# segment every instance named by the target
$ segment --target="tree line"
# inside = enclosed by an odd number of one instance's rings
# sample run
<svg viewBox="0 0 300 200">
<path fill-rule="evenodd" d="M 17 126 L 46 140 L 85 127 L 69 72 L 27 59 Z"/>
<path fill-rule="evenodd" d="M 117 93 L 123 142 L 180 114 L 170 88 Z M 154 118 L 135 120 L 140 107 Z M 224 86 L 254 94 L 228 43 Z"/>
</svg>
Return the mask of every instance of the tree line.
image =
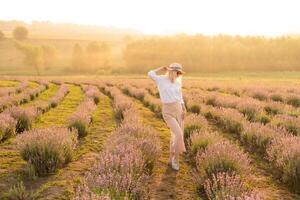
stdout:
<svg viewBox="0 0 300 200">
<path fill-rule="evenodd" d="M 108 70 L 110 57 L 110 47 L 105 43 L 94 42 L 90 42 L 85 49 L 78 44 L 74 45 L 69 66 L 68 71 L 73 72 L 96 73 L 100 70 Z M 24 56 L 24 64 L 29 67 L 35 70 L 36 74 L 39 75 L 45 70 L 56 67 L 57 61 L 57 51 L 54 46 L 46 45 L 36 45 L 24 42 L 16 42 L 15 44 L 16 48 L 22 52 Z"/>
<path fill-rule="evenodd" d="M 124 58 L 127 64 L 129 72 L 143 73 L 152 68 L 174 62 L 178 62 L 182 63 L 186 71 L 193 72 L 214 72 L 237 71 L 261 71 L 284 70 L 300 70 L 300 37 L 282 37 L 274 38 L 247 36 L 248 37 L 221 35 L 215 36 L 194 35 L 196 36 L 178 35 L 177 36 L 155 37 L 133 41 L 127 45 L 123 52 Z"/>
<path fill-rule="evenodd" d="M 172 62 L 181 62 L 187 72 L 220 72 L 243 71 L 267 71 L 300 70 L 300 37 L 294 37 L 288 36 L 273 38 L 269 38 L 261 36 L 232 36 L 224 35 L 212 36 L 196 35 L 192 36 L 184 35 L 178 35 L 176 36 L 146 37 L 142 39 L 136 39 L 132 38 L 126 41 L 121 60 L 125 60 L 127 72 L 132 73 L 144 73 L 150 69 L 159 66 L 168 64 Z M 90 72 L 94 73 L 99 71 L 104 72 L 109 71 L 111 67 L 112 51 L 111 46 L 105 42 L 100 42 L 92 41 L 85 45 L 75 43 L 71 52 L 68 70 L 72 72 Z M 16 48 L 20 50 L 24 56 L 24 64 L 33 67 L 38 75 L 45 69 L 49 69 L 57 66 L 56 57 L 57 51 L 55 46 L 47 45 L 34 45 L 26 42 L 29 33 L 26 27 L 19 26 L 14 29 L 13 34 L 16 44 Z M 0 30 L 0 40 L 4 38 L 4 34 Z"/>
<path fill-rule="evenodd" d="M 49 45 L 39 45 L 33 44 L 26 40 L 28 37 L 29 32 L 25 27 L 21 26 L 17 26 L 13 31 L 13 36 L 15 40 L 15 46 L 24 56 L 23 64 L 35 70 L 36 74 L 39 75 L 45 70 L 56 67 L 57 63 L 57 50 L 55 46 Z M 95 73 L 99 70 L 105 71 L 110 64 L 109 62 L 110 58 L 111 50 L 109 44 L 102 42 L 90 41 L 85 49 L 78 44 L 74 44 L 72 52 L 71 59 L 69 66 L 68 71 L 75 72 L 91 72 Z M 5 38 L 4 33 L 0 30 L 0 40 Z"/>
<path fill-rule="evenodd" d="M 75 44 L 73 48 L 72 54 L 71 67 L 72 71 L 79 72 L 91 72 L 95 73 L 100 70 L 105 71 L 106 69 L 107 71 L 110 66 L 111 53 L 111 49 L 109 45 L 108 44 L 104 42 L 99 42 L 93 41 L 88 44 L 86 48 L 84 48 L 78 44 Z"/>
<path fill-rule="evenodd" d="M 54 66 L 56 57 L 56 51 L 55 47 L 48 45 L 35 45 L 27 43 L 21 42 L 16 42 L 15 44 L 16 48 L 22 52 L 24 56 L 24 64 L 34 69 L 37 75 L 41 75 L 41 72 L 45 69 L 49 69 Z"/>
</svg>

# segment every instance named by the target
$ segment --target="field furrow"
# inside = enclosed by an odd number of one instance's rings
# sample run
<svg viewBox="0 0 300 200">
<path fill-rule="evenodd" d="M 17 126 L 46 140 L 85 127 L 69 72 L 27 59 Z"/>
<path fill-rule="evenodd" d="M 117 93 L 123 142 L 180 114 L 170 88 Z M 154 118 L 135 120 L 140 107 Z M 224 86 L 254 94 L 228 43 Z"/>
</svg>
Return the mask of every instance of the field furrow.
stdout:
<svg viewBox="0 0 300 200">
<path fill-rule="evenodd" d="M 54 96 L 58 90 L 59 86 L 55 84 L 51 83 L 49 83 L 49 88 L 41 92 L 37 98 L 34 98 L 36 99 L 25 104 L 20 105 L 23 107 L 25 107 L 36 106 L 42 102 L 40 101 L 43 101 L 48 102 L 50 98 Z"/>
<path fill-rule="evenodd" d="M 68 85 L 69 89 L 70 92 L 66 95 L 64 99 L 57 107 L 42 115 L 37 119 L 35 125 L 34 123 L 34 128 L 44 127 L 59 126 L 65 126 L 67 122 L 68 116 L 73 113 L 76 109 L 77 107 L 83 99 L 84 98 L 83 93 L 80 87 L 78 86 L 72 85 Z"/>
</svg>

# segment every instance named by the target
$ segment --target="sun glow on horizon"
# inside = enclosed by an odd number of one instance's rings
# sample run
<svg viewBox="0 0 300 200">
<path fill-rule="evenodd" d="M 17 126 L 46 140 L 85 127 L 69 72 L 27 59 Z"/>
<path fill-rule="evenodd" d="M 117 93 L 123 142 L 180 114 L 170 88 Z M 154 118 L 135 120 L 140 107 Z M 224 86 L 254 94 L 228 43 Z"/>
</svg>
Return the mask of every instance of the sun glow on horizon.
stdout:
<svg viewBox="0 0 300 200">
<path fill-rule="evenodd" d="M 33 0 L 22 1 L 12 0 L 3 0 L 0 9 L 0 20 L 22 20 L 28 22 L 35 20 L 42 21 L 49 21 L 57 23 L 65 23 L 63 22 L 92 25 L 109 26 L 134 29 L 149 34 L 166 34 L 183 33 L 192 34 L 199 33 L 211 35 L 217 34 L 246 35 L 266 35 L 270 36 L 286 34 L 300 34 L 300 26 L 299 22 L 300 16 L 298 9 L 300 6 L 300 2 L 296 0 L 267 0 L 263 1 L 255 0 L 229 0 L 225 1 L 219 0 L 212 0 L 208 1 L 200 0 L 141 0 L 126 0 L 128 1 L 114 0 L 107 1 L 101 0 L 70 1 L 48 0 L 41 1 Z"/>
</svg>

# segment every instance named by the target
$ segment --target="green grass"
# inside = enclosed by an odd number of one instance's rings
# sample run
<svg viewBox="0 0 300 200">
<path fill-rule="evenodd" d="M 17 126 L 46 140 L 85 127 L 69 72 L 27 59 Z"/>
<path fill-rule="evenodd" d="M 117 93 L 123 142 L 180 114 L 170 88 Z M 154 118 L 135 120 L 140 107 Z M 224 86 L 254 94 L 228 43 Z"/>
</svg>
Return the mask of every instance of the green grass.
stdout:
<svg viewBox="0 0 300 200">
<path fill-rule="evenodd" d="M 57 93 L 59 86 L 55 84 L 51 83 L 49 84 L 49 88 L 50 89 L 46 90 L 38 96 L 37 100 L 48 101 L 50 96 L 51 97 L 52 97 Z"/>
<path fill-rule="evenodd" d="M 21 83 L 17 81 L 6 80 L 0 80 L 0 87 L 16 87 Z"/>
<path fill-rule="evenodd" d="M 36 88 L 41 84 L 36 83 L 38 82 L 29 81 L 28 84 L 29 88 L 34 89 L 32 88 Z"/>
<path fill-rule="evenodd" d="M 55 84 L 51 83 L 50 85 L 49 83 L 49 88 L 40 93 L 38 97 L 33 101 L 28 102 L 28 103 L 20 105 L 23 107 L 35 106 L 35 105 L 40 102 L 38 101 L 43 101 L 48 102 L 51 97 L 55 96 L 56 92 L 57 93 L 59 86 Z"/>
<path fill-rule="evenodd" d="M 52 109 L 46 113 L 40 116 L 36 121 L 33 126 L 35 128 L 41 127 L 62 126 L 67 126 L 67 122 L 68 118 L 76 109 L 79 104 L 80 104 L 84 97 L 83 93 L 80 87 L 78 86 L 72 85 L 68 85 L 70 91 L 65 97 L 59 104 L 58 106 Z"/>
</svg>

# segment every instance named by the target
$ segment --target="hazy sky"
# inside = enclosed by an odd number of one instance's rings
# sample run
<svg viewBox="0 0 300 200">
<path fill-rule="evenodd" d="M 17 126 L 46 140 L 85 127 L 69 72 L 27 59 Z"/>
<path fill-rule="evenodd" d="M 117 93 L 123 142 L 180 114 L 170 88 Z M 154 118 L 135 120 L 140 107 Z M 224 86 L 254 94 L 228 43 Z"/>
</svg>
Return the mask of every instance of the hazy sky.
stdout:
<svg viewBox="0 0 300 200">
<path fill-rule="evenodd" d="M 251 35 L 256 34 L 275 35 L 300 33 L 300 0 L 196 0 L 93 0 L 1 0 L 0 13 L 0 20 L 9 20 L 14 19 L 23 20 L 27 22 L 34 20 L 48 20 L 54 22 L 69 22 L 82 24 L 97 25 L 132 28 L 146 33 L 155 34 L 163 34 L 183 32 L 190 34 L 198 33 L 209 34 L 219 34 L 217 33 L 232 34 Z"/>
</svg>

